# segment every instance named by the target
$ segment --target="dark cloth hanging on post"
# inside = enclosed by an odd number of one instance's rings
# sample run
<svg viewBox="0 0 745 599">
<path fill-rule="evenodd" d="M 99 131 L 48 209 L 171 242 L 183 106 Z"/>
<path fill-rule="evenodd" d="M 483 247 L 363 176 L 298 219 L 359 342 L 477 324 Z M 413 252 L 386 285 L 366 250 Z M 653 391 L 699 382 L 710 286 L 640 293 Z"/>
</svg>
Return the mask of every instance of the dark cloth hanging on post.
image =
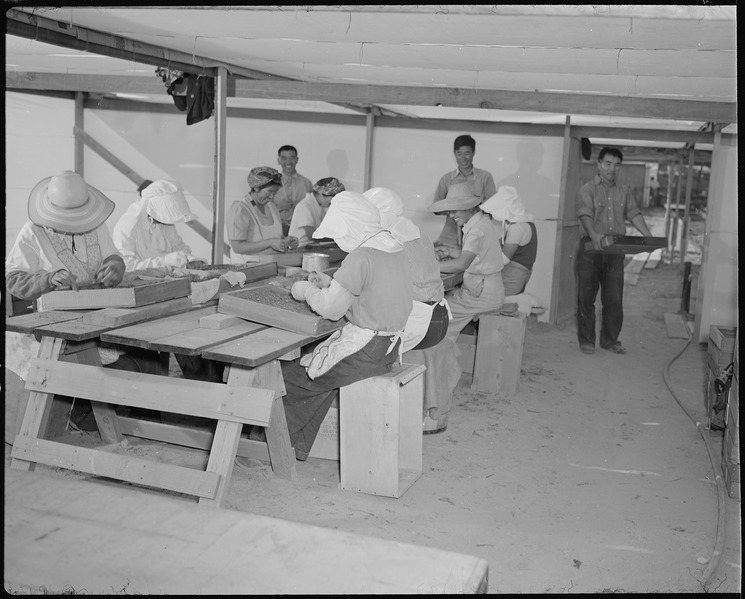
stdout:
<svg viewBox="0 0 745 599">
<path fill-rule="evenodd" d="M 196 76 L 185 73 L 182 79 L 174 81 L 172 87 L 176 88 L 180 82 L 186 85 L 183 95 L 173 93 L 169 87 L 169 93 L 173 98 L 176 106 L 180 111 L 187 111 L 186 124 L 191 125 L 202 121 L 212 116 L 214 105 L 214 78 L 205 76 Z"/>
</svg>

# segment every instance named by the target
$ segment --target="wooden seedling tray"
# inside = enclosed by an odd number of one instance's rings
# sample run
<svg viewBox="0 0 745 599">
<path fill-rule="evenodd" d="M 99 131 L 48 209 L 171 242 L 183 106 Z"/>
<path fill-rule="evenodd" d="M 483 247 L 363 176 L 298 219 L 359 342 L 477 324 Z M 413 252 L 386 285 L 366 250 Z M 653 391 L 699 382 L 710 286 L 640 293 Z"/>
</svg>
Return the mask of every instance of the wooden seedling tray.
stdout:
<svg viewBox="0 0 745 599">
<path fill-rule="evenodd" d="M 344 319 L 334 321 L 328 320 L 313 312 L 305 302 L 298 301 L 293 298 L 290 291 L 274 285 L 264 285 L 221 294 L 218 305 L 218 313 L 235 315 L 247 320 L 276 327 L 285 330 L 313 336 L 320 336 L 331 332 L 341 327 L 345 323 Z"/>
<path fill-rule="evenodd" d="M 69 310 L 120 307 L 136 307 L 164 301 L 175 298 L 188 296 L 191 292 L 191 285 L 187 277 L 166 280 L 153 282 L 137 280 L 124 283 L 117 287 L 111 288 L 105 288 L 81 289 L 77 291 L 67 290 L 53 291 L 43 295 L 37 300 L 37 311 L 54 310 Z"/>
<path fill-rule="evenodd" d="M 277 263 L 271 262 L 269 263 L 229 264 L 221 264 L 207 265 L 201 269 L 188 269 L 189 273 L 189 280 L 193 282 L 198 282 L 211 279 L 218 278 L 224 274 L 230 272 L 243 273 L 246 277 L 246 282 L 250 282 L 277 275 L 278 269 Z"/>
<path fill-rule="evenodd" d="M 598 251 L 593 249 L 590 241 L 586 242 L 585 250 L 589 252 L 597 252 L 607 254 L 634 254 L 646 252 L 651 252 L 659 248 L 663 248 L 667 246 L 667 237 L 612 235 L 613 239 L 613 243 L 608 247 Z"/>
</svg>

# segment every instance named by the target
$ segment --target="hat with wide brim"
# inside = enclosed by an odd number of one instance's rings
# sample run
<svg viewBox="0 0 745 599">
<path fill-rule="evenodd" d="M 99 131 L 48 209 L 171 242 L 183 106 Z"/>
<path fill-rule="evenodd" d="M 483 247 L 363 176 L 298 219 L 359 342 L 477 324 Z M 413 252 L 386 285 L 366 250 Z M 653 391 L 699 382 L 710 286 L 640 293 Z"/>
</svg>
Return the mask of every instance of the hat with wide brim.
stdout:
<svg viewBox="0 0 745 599">
<path fill-rule="evenodd" d="M 29 195 L 28 208 L 29 219 L 35 224 L 69 234 L 81 234 L 93 230 L 105 222 L 115 209 L 115 203 L 97 189 L 87 184 L 82 176 L 72 171 L 64 171 L 54 176 L 48 177 L 36 184 Z"/>
<path fill-rule="evenodd" d="M 457 185 L 451 187 L 448 191 L 446 198 L 432 204 L 429 208 L 431 212 L 439 213 L 460 210 L 468 210 L 480 204 L 482 198 L 474 194 L 470 185 Z"/>
</svg>

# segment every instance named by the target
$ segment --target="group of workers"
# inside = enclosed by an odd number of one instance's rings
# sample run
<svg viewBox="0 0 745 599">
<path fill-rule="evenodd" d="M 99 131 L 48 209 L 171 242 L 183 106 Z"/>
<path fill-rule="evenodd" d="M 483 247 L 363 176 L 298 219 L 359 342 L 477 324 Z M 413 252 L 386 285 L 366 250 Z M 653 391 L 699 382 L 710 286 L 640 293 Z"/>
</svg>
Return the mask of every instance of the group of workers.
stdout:
<svg viewBox="0 0 745 599">
<path fill-rule="evenodd" d="M 282 173 L 271 167 L 252 168 L 247 178 L 249 193 L 231 206 L 227 224 L 234 263 L 248 255 L 290 251 L 315 239 L 332 239 L 347 255 L 332 277 L 320 271 L 292 284 L 292 296 L 329 320 L 345 319 L 345 325 L 298 360 L 283 363 L 284 401 L 290 437 L 298 459 L 306 459 L 326 414 L 340 387 L 387 372 L 406 354 L 406 361 L 427 364 L 423 424 L 426 433 L 445 431 L 453 393 L 462 372 L 457 360 L 456 338 L 476 315 L 500 309 L 507 298 L 524 292 L 537 254 L 537 229 L 514 187 L 495 187 L 491 173 L 474 167 L 475 141 L 468 134 L 455 139 L 454 152 L 458 168 L 440 179 L 430 211 L 447 217 L 441 234 L 435 243 L 405 215 L 402 200 L 392 189 L 379 187 L 360 193 L 350 191 L 334 176 L 312 183 L 294 170 L 298 160 L 296 148 L 283 145 L 278 158 Z M 114 210 L 114 203 L 72 171 L 66 171 L 37 183 L 29 197 L 28 218 L 6 260 L 6 291 L 22 299 L 35 299 L 47 291 L 97 283 L 105 287 L 119 286 L 126 271 L 163 267 L 198 268 L 205 265 L 182 240 L 173 225 L 194 219 L 179 183 L 163 179 L 141 186 L 141 199 L 133 204 L 115 225 L 112 239 L 105 222 Z M 598 178 L 580 190 L 579 217 L 594 247 L 609 226 L 615 234 L 626 216 L 645 234 L 650 234 L 626 193 L 613 187 L 620 158 L 601 151 Z M 594 288 L 609 285 L 600 271 L 619 269 L 604 257 L 580 255 L 579 340 L 584 352 L 594 334 Z M 601 345 L 619 354 L 620 302 L 610 303 L 601 334 Z M 463 273 L 462 286 L 445 294 L 441 274 Z M 115 348 L 101 348 L 102 364 L 113 365 L 125 353 Z M 148 372 L 155 371 L 136 363 L 121 367 Z M 618 292 L 618 277 L 614 277 L 611 291 Z M 598 202 L 609 214 L 596 214 Z M 616 192 L 624 207 L 615 209 Z"/>
</svg>

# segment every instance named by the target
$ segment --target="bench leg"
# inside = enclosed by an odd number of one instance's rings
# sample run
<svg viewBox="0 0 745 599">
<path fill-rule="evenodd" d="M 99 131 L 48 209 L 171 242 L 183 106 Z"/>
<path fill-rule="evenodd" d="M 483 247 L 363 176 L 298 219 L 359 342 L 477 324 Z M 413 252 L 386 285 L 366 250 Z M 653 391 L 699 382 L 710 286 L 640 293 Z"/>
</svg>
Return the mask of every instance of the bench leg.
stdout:
<svg viewBox="0 0 745 599">
<path fill-rule="evenodd" d="M 265 430 L 271 465 L 274 472 L 277 476 L 294 482 L 296 475 L 295 454 L 291 444 L 282 398 L 286 391 L 283 380 L 280 363 L 277 359 L 255 368 L 250 368 L 231 364 L 228 376 L 227 385 L 251 386 L 269 389 L 273 389 L 277 392 L 272 408 L 269 425 Z"/>
<path fill-rule="evenodd" d="M 232 475 L 234 462 L 243 425 L 239 423 L 219 420 L 217 424 L 206 470 L 218 474 L 220 478 L 214 499 L 202 497 L 198 500 L 200 506 L 221 507 L 227 492 Z"/>
<path fill-rule="evenodd" d="M 31 392 L 27 406 L 18 435 L 34 438 L 42 438 L 47 429 L 50 417 L 54 395 L 47 393 Z M 59 360 L 64 348 L 64 340 L 58 338 L 42 337 L 37 357 L 41 359 Z M 10 468 L 27 471 L 33 471 L 36 463 L 12 457 Z"/>
</svg>

